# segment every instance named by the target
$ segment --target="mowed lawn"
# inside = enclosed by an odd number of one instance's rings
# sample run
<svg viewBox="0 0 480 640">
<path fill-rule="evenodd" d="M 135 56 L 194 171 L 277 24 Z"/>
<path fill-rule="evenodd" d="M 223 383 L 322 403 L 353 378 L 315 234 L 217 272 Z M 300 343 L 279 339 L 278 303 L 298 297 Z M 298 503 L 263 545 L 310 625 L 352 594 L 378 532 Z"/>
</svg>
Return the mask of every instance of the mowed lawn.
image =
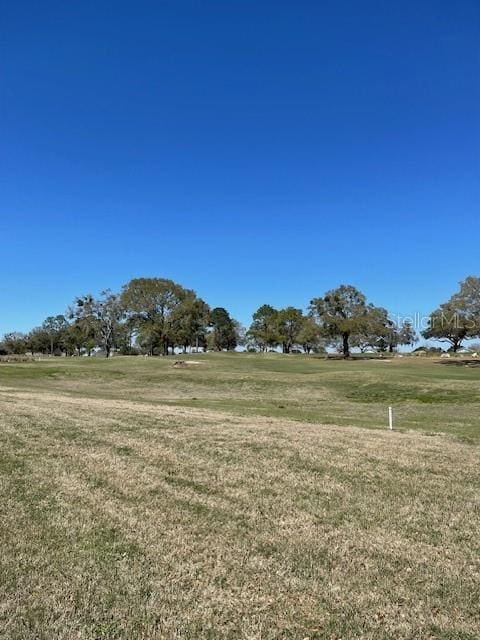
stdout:
<svg viewBox="0 0 480 640">
<path fill-rule="evenodd" d="M 200 363 L 174 369 L 172 358 L 55 359 L 25 364 L 0 363 L 0 637 L 11 639 L 284 639 L 410 638 L 469 640 L 480 637 L 480 367 L 473 362 L 411 360 L 337 362 L 299 356 L 229 354 L 181 357 Z M 396 431 L 385 429 L 389 404 L 394 405 Z"/>
</svg>

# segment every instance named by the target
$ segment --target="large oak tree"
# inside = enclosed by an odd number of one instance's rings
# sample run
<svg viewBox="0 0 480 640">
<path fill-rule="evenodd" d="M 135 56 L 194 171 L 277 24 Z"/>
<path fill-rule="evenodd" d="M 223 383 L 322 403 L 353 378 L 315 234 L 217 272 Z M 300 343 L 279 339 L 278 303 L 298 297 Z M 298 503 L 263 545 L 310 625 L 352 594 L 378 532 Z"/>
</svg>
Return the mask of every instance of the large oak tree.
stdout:
<svg viewBox="0 0 480 640">
<path fill-rule="evenodd" d="M 174 313 L 177 308 L 189 295 L 193 294 L 172 280 L 160 278 L 137 278 L 132 280 L 123 287 L 121 297 L 121 302 L 129 317 L 134 320 L 141 340 L 148 346 L 148 350 L 152 355 L 157 347 L 163 355 L 168 355 L 169 347 L 174 348 L 175 342 L 173 333 Z"/>
<path fill-rule="evenodd" d="M 353 334 L 357 334 L 364 330 L 368 323 L 369 306 L 366 301 L 366 296 L 353 286 L 343 284 L 335 289 L 330 290 L 322 297 L 314 298 L 310 303 L 310 312 L 317 321 L 325 335 L 333 340 L 340 339 L 344 358 L 348 358 L 350 354 L 350 338 Z"/>
<path fill-rule="evenodd" d="M 454 352 L 458 351 L 465 339 L 480 337 L 480 278 L 471 276 L 460 283 L 460 289 L 448 300 L 431 313 L 427 328 L 421 333 L 425 338 L 448 342 Z"/>
<path fill-rule="evenodd" d="M 262 351 L 266 351 L 277 346 L 280 340 L 278 322 L 278 310 L 268 304 L 264 304 L 257 309 L 253 315 L 252 319 L 252 323 L 249 328 L 247 334 L 247 338 L 254 346 Z"/>
</svg>

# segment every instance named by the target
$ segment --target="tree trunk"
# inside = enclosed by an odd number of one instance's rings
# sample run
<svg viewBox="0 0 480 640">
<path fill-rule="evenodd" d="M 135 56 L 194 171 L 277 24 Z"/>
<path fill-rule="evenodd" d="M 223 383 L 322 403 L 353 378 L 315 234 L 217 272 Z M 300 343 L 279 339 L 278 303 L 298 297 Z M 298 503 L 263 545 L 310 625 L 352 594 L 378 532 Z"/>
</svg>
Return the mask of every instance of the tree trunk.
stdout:
<svg viewBox="0 0 480 640">
<path fill-rule="evenodd" d="M 349 346 L 349 334 L 347 333 L 343 333 L 342 336 L 343 346 L 342 351 L 343 349 L 343 356 L 345 359 L 350 357 Z"/>
</svg>

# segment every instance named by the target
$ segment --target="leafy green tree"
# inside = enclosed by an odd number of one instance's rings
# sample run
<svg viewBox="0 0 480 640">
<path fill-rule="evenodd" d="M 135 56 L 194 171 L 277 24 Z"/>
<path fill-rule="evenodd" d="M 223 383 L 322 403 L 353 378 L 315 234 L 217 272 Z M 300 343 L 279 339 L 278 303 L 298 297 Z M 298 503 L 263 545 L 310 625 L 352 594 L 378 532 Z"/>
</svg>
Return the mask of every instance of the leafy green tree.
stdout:
<svg viewBox="0 0 480 640">
<path fill-rule="evenodd" d="M 470 276 L 460 283 L 460 290 L 437 309 L 430 316 L 428 326 L 426 330 L 422 332 L 423 337 L 450 343 L 453 352 L 458 351 L 465 339 L 480 337 L 480 278 Z"/>
<path fill-rule="evenodd" d="M 294 345 L 299 344 L 299 336 L 304 324 L 304 318 L 302 310 L 290 306 L 284 309 L 279 310 L 277 316 L 277 323 L 279 339 L 282 345 L 282 349 L 283 353 L 289 353 Z"/>
<path fill-rule="evenodd" d="M 469 318 L 473 326 L 471 328 L 472 332 L 480 334 L 480 277 L 469 276 L 460 283 L 460 291 L 452 297 L 458 308 L 465 316 Z"/>
<path fill-rule="evenodd" d="M 175 317 L 172 312 L 191 294 L 181 286 L 171 280 L 159 278 L 137 278 L 132 280 L 123 287 L 121 295 L 121 302 L 128 315 L 135 323 L 139 335 L 139 339 L 148 349 L 149 353 L 153 355 L 155 348 L 159 348 L 163 355 L 168 355 L 169 347 L 174 348 L 174 327 Z"/>
<path fill-rule="evenodd" d="M 116 329 L 115 342 L 115 346 L 122 355 L 133 355 L 138 354 L 138 350 L 134 346 L 134 341 L 136 332 L 135 323 L 132 318 L 128 318 L 122 322 L 119 322 Z"/>
<path fill-rule="evenodd" d="M 42 328 L 48 337 L 50 350 L 50 355 L 54 355 L 55 350 L 61 350 L 69 324 L 64 315 L 58 315 L 56 316 L 50 316 L 46 318 L 42 325 Z"/>
<path fill-rule="evenodd" d="M 443 342 L 448 342 L 451 346 L 454 353 L 461 347 L 463 342 L 469 334 L 470 326 L 469 319 L 462 313 L 458 313 L 458 307 L 450 300 L 431 313 L 428 323 L 428 327 L 422 332 L 423 337 L 427 339 L 434 339 Z"/>
<path fill-rule="evenodd" d="M 100 331 L 99 321 L 96 312 L 96 300 L 90 293 L 82 296 L 77 297 L 73 306 L 68 311 L 68 316 L 72 323 L 75 327 L 75 331 L 70 330 L 70 336 L 74 335 L 77 348 L 80 355 L 81 350 L 85 349 L 89 357 L 92 351 L 99 342 L 98 338 Z"/>
<path fill-rule="evenodd" d="M 365 315 L 362 321 L 358 323 L 356 328 L 350 336 L 350 346 L 359 348 L 362 353 L 369 348 L 375 348 L 382 351 L 387 349 L 388 341 L 387 336 L 392 335 L 393 323 L 389 320 L 387 310 L 370 304 L 366 304 L 365 309 Z"/>
<path fill-rule="evenodd" d="M 156 350 L 160 343 L 158 332 L 154 324 L 146 322 L 143 322 L 139 324 L 138 323 L 135 331 L 136 335 L 136 346 L 140 348 L 141 352 L 150 355 L 156 355 Z"/>
<path fill-rule="evenodd" d="M 247 340 L 260 350 L 265 351 L 273 348 L 277 346 L 280 340 L 279 336 L 278 315 L 278 311 L 270 305 L 265 304 L 258 308 L 253 315 L 253 321 L 248 330 L 247 335 Z"/>
<path fill-rule="evenodd" d="M 410 321 L 407 320 L 400 324 L 398 324 L 387 318 L 384 329 L 380 334 L 375 345 L 378 351 L 391 353 L 400 345 L 408 345 L 412 346 L 418 339 L 415 331 Z"/>
<path fill-rule="evenodd" d="M 312 352 L 317 353 L 325 350 L 324 342 L 325 341 L 320 328 L 311 316 L 304 316 L 302 326 L 297 336 L 297 341 L 302 347 L 305 353 L 309 354 Z"/>
<path fill-rule="evenodd" d="M 402 345 L 409 346 L 413 346 L 418 340 L 417 335 L 411 322 L 407 320 L 397 327 L 397 341 L 395 346 Z"/>
<path fill-rule="evenodd" d="M 19 332 L 9 332 L 3 336 L 2 345 L 6 352 L 17 355 L 22 355 L 26 354 L 28 346 L 28 336 L 23 333 Z"/>
<path fill-rule="evenodd" d="M 185 298 L 172 312 L 171 323 L 171 336 L 174 343 L 185 351 L 190 347 L 195 347 L 197 352 L 200 347 L 205 348 L 209 321 L 209 307 L 203 300 L 197 297 L 193 291 L 187 291 Z"/>
<path fill-rule="evenodd" d="M 368 313 L 369 309 L 364 294 L 351 285 L 342 285 L 337 288 L 329 291 L 322 297 L 315 298 L 311 301 L 309 309 L 311 314 L 318 322 L 324 334 L 334 341 L 339 338 L 341 339 L 343 356 L 347 359 L 350 355 L 350 336 L 364 332 L 368 322 Z"/>
<path fill-rule="evenodd" d="M 51 334 L 42 327 L 36 327 L 30 331 L 27 337 L 28 349 L 32 354 L 39 353 L 45 354 L 52 353 L 51 344 Z M 64 334 L 62 340 L 63 340 L 62 345 L 66 336 Z"/>
<path fill-rule="evenodd" d="M 92 340 L 85 333 L 85 327 L 79 322 L 74 320 L 69 326 L 66 332 L 64 340 L 65 350 L 67 355 L 74 355 L 75 353 L 79 356 L 82 354 L 83 350 L 87 348 L 87 340 Z"/>
<path fill-rule="evenodd" d="M 210 327 L 211 325 L 210 339 L 212 348 L 218 351 L 227 350 L 234 350 L 238 343 L 237 328 L 235 322 L 230 316 L 227 310 L 218 306 L 210 312 Z"/>
<path fill-rule="evenodd" d="M 350 346 L 357 347 L 363 352 L 368 348 L 373 348 L 381 352 L 392 352 L 400 345 L 413 345 L 417 340 L 415 332 L 410 322 L 406 321 L 399 325 L 389 318 L 388 311 L 383 308 L 368 304 L 366 307 L 366 313 L 364 321 L 359 324 L 359 329 L 350 335 Z"/>
</svg>

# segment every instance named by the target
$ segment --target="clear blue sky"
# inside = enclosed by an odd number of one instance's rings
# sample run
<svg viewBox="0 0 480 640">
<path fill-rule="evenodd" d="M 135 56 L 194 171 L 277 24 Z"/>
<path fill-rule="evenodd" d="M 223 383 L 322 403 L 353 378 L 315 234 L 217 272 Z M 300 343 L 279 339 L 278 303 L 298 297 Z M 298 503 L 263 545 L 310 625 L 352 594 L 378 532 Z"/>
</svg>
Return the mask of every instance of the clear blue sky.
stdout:
<svg viewBox="0 0 480 640">
<path fill-rule="evenodd" d="M 466 275 L 479 275 L 480 199 L 480 5 L 478 0 L 368 1 L 231 1 L 41 2 L 2 2 L 0 74 L 0 332 L 29 329 L 51 314 L 62 312 L 76 295 L 119 286 L 136 276 L 167 276 L 196 291 L 212 305 L 223 305 L 245 324 L 259 304 L 306 306 L 310 299 L 341 283 L 351 283 L 363 290 L 371 301 L 398 313 L 426 312 L 450 295 Z"/>
</svg>

